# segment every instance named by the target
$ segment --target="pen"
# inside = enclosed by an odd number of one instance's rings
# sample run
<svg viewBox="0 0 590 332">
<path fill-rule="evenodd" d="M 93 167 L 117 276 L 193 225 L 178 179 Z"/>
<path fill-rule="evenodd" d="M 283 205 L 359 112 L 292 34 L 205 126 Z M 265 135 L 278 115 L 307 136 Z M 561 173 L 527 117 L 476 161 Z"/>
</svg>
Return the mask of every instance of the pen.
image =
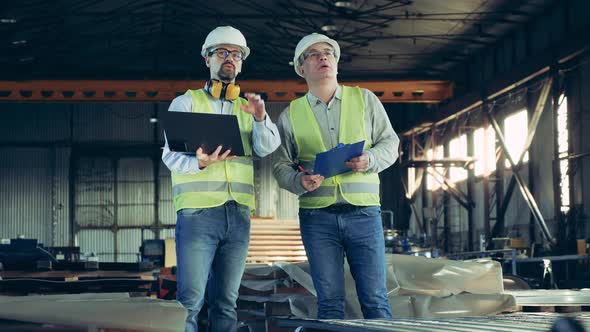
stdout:
<svg viewBox="0 0 590 332">
<path fill-rule="evenodd" d="M 296 170 L 304 174 L 305 175 L 311 175 L 312 173 L 305 171 L 306 170 L 302 167 L 303 166 L 297 163 L 293 165 Z"/>
<path fill-rule="evenodd" d="M 302 166 L 298 164 L 297 167 L 298 170 L 303 173 L 307 173 Z"/>
</svg>

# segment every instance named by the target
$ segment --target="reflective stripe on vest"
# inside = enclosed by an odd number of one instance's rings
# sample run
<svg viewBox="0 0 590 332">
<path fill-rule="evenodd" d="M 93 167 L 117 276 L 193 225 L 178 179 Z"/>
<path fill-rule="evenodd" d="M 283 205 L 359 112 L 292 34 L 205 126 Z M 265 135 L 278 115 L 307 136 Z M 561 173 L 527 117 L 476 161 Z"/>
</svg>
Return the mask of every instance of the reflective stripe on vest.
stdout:
<svg viewBox="0 0 590 332">
<path fill-rule="evenodd" d="M 334 204 L 337 199 L 337 190 L 347 202 L 354 205 L 363 206 L 375 206 L 380 205 L 379 188 L 380 184 L 378 174 L 374 173 L 349 172 L 325 180 L 318 189 L 299 196 L 300 208 L 321 208 Z M 289 115 L 293 129 L 298 158 L 303 165 L 305 169 L 312 169 L 316 154 L 327 150 L 323 141 L 319 125 L 310 105 L 306 95 L 291 102 Z M 365 105 L 360 88 L 342 86 L 342 95 L 339 134 L 338 142 L 346 144 L 365 140 L 365 149 L 370 148 L 365 128 Z"/>
<path fill-rule="evenodd" d="M 237 116 L 240 129 L 245 156 L 222 162 L 214 163 L 196 174 L 179 174 L 172 172 L 172 191 L 174 199 L 174 204 L 176 211 L 186 208 L 205 208 L 218 206 L 224 204 L 230 196 L 239 203 L 247 206 L 254 210 L 255 201 L 254 194 L 253 167 L 251 137 L 253 117 L 240 109 L 240 105 L 248 104 L 246 100 L 239 98 L 233 102 L 232 114 Z M 204 89 L 187 91 L 192 95 L 193 112 L 211 113 L 212 111 Z"/>
</svg>

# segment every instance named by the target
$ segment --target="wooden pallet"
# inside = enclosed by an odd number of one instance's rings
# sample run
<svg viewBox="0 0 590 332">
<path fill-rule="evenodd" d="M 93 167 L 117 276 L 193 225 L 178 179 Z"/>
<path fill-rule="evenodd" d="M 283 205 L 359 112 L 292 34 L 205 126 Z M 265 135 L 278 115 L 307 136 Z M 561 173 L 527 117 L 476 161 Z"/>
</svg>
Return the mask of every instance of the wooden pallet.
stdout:
<svg viewBox="0 0 590 332">
<path fill-rule="evenodd" d="M 297 262 L 306 261 L 307 259 L 301 238 L 298 221 L 283 221 L 260 219 L 251 219 L 250 244 L 247 259 L 247 263 L 271 263 L 279 261 L 292 262 Z"/>
</svg>

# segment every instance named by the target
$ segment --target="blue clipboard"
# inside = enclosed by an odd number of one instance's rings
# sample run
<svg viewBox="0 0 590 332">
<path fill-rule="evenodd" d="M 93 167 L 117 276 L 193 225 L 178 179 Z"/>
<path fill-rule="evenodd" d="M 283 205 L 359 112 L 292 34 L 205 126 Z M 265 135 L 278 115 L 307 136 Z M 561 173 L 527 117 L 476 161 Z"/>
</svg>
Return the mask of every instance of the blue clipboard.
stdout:
<svg viewBox="0 0 590 332">
<path fill-rule="evenodd" d="M 349 144 L 338 144 L 338 146 L 333 149 L 317 154 L 314 166 L 314 174 L 320 174 L 325 178 L 329 178 L 343 173 L 350 172 L 352 169 L 344 164 L 349 160 L 362 154 L 365 140 Z"/>
</svg>

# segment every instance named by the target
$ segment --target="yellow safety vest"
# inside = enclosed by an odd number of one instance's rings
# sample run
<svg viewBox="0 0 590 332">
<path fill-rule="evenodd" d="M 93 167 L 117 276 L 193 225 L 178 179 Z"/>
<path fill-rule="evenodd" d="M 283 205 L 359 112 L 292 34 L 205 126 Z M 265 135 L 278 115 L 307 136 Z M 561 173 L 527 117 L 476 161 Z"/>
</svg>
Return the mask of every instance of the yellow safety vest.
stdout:
<svg viewBox="0 0 590 332">
<path fill-rule="evenodd" d="M 320 208 L 329 206 L 337 201 L 337 189 L 344 199 L 352 205 L 363 206 L 380 206 L 380 200 L 379 191 L 380 181 L 377 173 L 348 172 L 331 178 L 325 179 L 318 189 L 304 194 L 299 197 L 300 208 Z M 299 161 L 305 169 L 312 169 L 316 154 L 327 150 L 323 141 L 319 125 L 309 103 L 307 96 L 303 96 L 291 102 L 289 113 L 294 135 Z M 365 127 L 365 105 L 360 88 L 343 86 L 339 134 L 339 143 L 348 144 L 365 140 L 364 149 L 370 148 Z"/>
<path fill-rule="evenodd" d="M 255 206 L 251 136 L 253 124 L 252 115 L 242 111 L 239 105 L 247 105 L 247 100 L 240 98 L 233 102 L 232 114 L 237 116 L 240 129 L 245 156 L 213 164 L 195 174 L 178 174 L 171 171 L 173 199 L 176 211 L 186 208 L 207 208 L 223 205 L 228 199 L 228 195 L 240 204 L 246 205 L 253 211 Z M 204 90 L 188 90 L 192 97 L 193 105 L 193 112 L 212 113 L 209 101 Z"/>
</svg>

